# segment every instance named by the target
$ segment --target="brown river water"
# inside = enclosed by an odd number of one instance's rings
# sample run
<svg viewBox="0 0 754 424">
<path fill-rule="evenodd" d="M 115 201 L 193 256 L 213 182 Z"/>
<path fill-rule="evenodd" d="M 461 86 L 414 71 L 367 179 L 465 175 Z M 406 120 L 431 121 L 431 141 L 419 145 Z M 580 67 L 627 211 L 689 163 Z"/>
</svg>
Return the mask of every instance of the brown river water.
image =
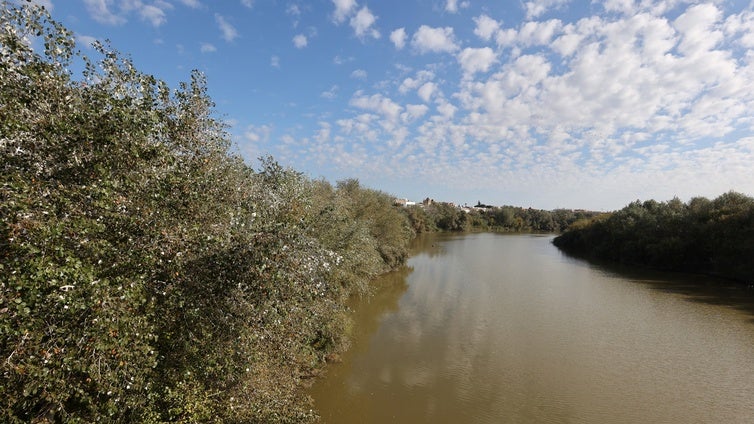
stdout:
<svg viewBox="0 0 754 424">
<path fill-rule="evenodd" d="M 432 235 L 417 240 L 406 268 L 380 278 L 375 296 L 353 303 L 355 322 L 352 348 L 309 390 L 325 423 L 754 423 L 754 288 L 703 277 L 600 267 L 562 254 L 551 243 L 552 236 L 484 234 Z"/>
</svg>

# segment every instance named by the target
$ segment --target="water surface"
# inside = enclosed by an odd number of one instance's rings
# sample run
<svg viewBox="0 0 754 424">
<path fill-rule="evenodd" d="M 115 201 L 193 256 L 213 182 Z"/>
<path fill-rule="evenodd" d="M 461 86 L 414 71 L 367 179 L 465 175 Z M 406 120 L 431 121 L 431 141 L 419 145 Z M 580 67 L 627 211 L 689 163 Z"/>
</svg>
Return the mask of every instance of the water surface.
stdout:
<svg viewBox="0 0 754 424">
<path fill-rule="evenodd" d="M 613 272 L 563 255 L 550 242 L 551 236 L 482 234 L 455 236 L 434 235 L 417 241 L 416 254 L 409 260 L 407 269 L 384 277 L 376 296 L 355 306 L 356 328 L 353 348 L 310 390 L 324 423 L 566 423 L 724 423 L 754 423 L 754 306 L 751 290 L 704 278 L 632 271 Z"/>
</svg>

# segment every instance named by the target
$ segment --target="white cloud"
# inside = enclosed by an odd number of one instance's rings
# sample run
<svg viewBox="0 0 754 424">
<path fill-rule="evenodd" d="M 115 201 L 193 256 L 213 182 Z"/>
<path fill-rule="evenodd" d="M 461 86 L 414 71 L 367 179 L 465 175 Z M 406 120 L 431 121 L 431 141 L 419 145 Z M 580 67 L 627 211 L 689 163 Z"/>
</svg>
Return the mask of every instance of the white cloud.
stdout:
<svg viewBox="0 0 754 424">
<path fill-rule="evenodd" d="M 459 9 L 459 7 L 461 8 L 465 8 L 469 7 L 470 3 L 467 1 L 462 1 L 459 5 L 458 0 L 446 0 L 445 9 L 448 12 L 453 13 L 457 13 Z"/>
<path fill-rule="evenodd" d="M 203 42 L 202 44 L 201 42 L 200 49 L 201 53 L 210 53 L 215 52 L 218 50 L 215 46 L 210 43 Z"/>
<path fill-rule="evenodd" d="M 343 119 L 336 120 L 336 122 L 341 129 L 342 133 L 349 136 L 354 136 L 360 139 L 371 141 L 377 140 L 379 136 L 378 132 L 372 128 L 373 123 L 378 119 L 377 115 L 367 113 L 363 113 L 353 118 Z"/>
<path fill-rule="evenodd" d="M 86 8 L 92 18 L 97 22 L 108 25 L 121 25 L 127 22 L 127 18 L 130 13 L 136 13 L 141 20 L 148 22 L 154 27 L 158 27 L 167 22 L 167 15 L 166 11 L 173 8 L 172 4 L 163 0 L 155 0 L 150 4 L 146 4 L 139 0 L 132 0 L 117 2 L 113 0 L 84 0 Z M 117 5 L 117 13 L 115 10 L 115 5 Z"/>
<path fill-rule="evenodd" d="M 738 44 L 745 48 L 751 49 L 754 48 L 754 11 L 745 11 L 740 14 L 730 16 L 726 19 L 724 27 L 725 33 L 730 37 L 736 40 Z"/>
<path fill-rule="evenodd" d="M 333 63 L 337 65 L 342 65 L 346 63 L 352 62 L 356 59 L 355 58 L 351 56 L 347 57 L 343 57 L 339 55 L 336 55 L 333 59 Z"/>
<path fill-rule="evenodd" d="M 263 142 L 267 142 L 269 138 L 273 128 L 269 125 L 263 125 L 259 126 L 249 125 L 244 132 L 243 137 L 246 141 L 254 143 Z"/>
<path fill-rule="evenodd" d="M 274 67 L 275 68 L 280 68 L 280 57 L 275 55 L 271 57 L 270 62 L 270 66 Z"/>
<path fill-rule="evenodd" d="M 36 4 L 43 7 L 47 10 L 49 11 L 53 11 L 54 10 L 54 6 L 51 0 L 32 0 L 32 3 Z"/>
<path fill-rule="evenodd" d="M 294 36 L 292 40 L 295 47 L 299 49 L 301 49 L 307 46 L 308 44 L 308 40 L 306 36 L 302 34 L 297 34 L 299 35 Z"/>
<path fill-rule="evenodd" d="M 723 39 L 723 33 L 717 27 L 722 17 L 722 13 L 713 5 L 708 3 L 693 6 L 688 9 L 673 22 L 673 26 L 682 34 L 682 38 L 681 42 L 678 46 L 678 50 L 682 53 L 692 55 L 711 50 Z"/>
<path fill-rule="evenodd" d="M 351 78 L 363 80 L 367 79 L 367 71 L 366 71 L 362 69 L 356 69 L 358 70 L 354 70 L 351 74 Z"/>
<path fill-rule="evenodd" d="M 429 111 L 429 107 L 423 104 L 407 104 L 406 107 L 406 112 L 401 115 L 403 121 L 408 123 L 416 120 L 424 116 Z"/>
<path fill-rule="evenodd" d="M 433 82 L 427 82 L 422 85 L 417 91 L 418 96 L 425 102 L 429 102 L 432 96 L 437 90 L 437 85 Z"/>
<path fill-rule="evenodd" d="M 403 94 L 407 92 L 417 88 L 421 82 L 415 79 L 409 77 L 404 80 L 399 87 L 399 92 Z"/>
<path fill-rule="evenodd" d="M 512 45 L 516 42 L 518 34 L 516 30 L 510 28 L 498 30 L 495 36 L 495 40 L 497 45 L 501 47 L 504 47 Z"/>
<path fill-rule="evenodd" d="M 289 145 L 295 144 L 296 143 L 296 139 L 291 135 L 289 134 L 285 134 L 280 137 L 280 141 L 284 144 Z"/>
<path fill-rule="evenodd" d="M 158 27 L 166 22 L 166 14 L 164 10 L 160 8 L 153 5 L 145 5 L 140 9 L 139 13 L 142 19 L 150 22 L 153 26 Z"/>
<path fill-rule="evenodd" d="M 533 1 L 528 1 L 524 3 L 524 7 L 526 12 L 527 19 L 532 19 L 540 16 L 545 13 L 554 8 L 558 8 L 570 2 L 570 0 L 535 0 Z"/>
<path fill-rule="evenodd" d="M 566 56 L 573 52 L 583 36 L 574 34 L 574 25 L 571 24 L 564 26 L 561 20 L 555 19 L 544 21 L 529 21 L 522 24 L 518 30 L 511 28 L 500 28 L 498 22 L 484 16 L 477 19 L 477 27 L 474 32 L 485 40 L 494 36 L 496 44 L 500 47 L 510 47 L 514 48 L 512 56 L 517 56 L 522 48 L 547 45 L 554 50 Z"/>
<path fill-rule="evenodd" d="M 381 37 L 379 31 L 372 27 L 378 18 L 364 5 L 350 20 L 350 25 L 354 30 L 357 37 L 362 38 L 369 36 L 376 39 Z"/>
<path fill-rule="evenodd" d="M 286 14 L 293 16 L 300 16 L 301 14 L 301 10 L 299 6 L 295 4 L 290 4 L 286 9 Z"/>
<path fill-rule="evenodd" d="M 221 31 L 222 37 L 225 41 L 231 42 L 238 37 L 238 32 L 234 26 L 227 21 L 224 17 L 219 14 L 215 14 L 215 19 L 218 26 Z"/>
<path fill-rule="evenodd" d="M 754 45 L 754 13 L 747 9 L 731 15 L 729 3 L 714 2 L 698 4 L 682 0 L 627 2 L 610 0 L 602 6 L 595 3 L 587 9 L 598 12 L 573 21 L 542 18 L 508 28 L 485 14 L 473 19 L 475 36 L 465 33 L 464 44 L 473 38 L 484 45 L 462 45 L 450 28 L 421 28 L 410 39 L 404 30 L 391 33 L 390 41 L 399 49 L 409 42 L 416 53 L 451 52 L 458 65 L 438 60 L 398 67 L 388 82 L 374 86 L 380 94 L 356 92 L 349 101 L 349 114 L 316 124 L 308 136 L 313 149 L 301 154 L 301 164 L 315 157 L 324 165 L 344 166 L 348 174 L 358 171 L 360 177 L 377 185 L 391 177 L 427 190 L 458 186 L 458 193 L 471 184 L 483 190 L 501 189 L 519 195 L 525 202 L 542 207 L 617 207 L 639 196 L 713 194 L 718 188 L 754 191 L 749 167 L 754 160 L 754 119 L 750 118 L 754 105 L 754 55 L 749 51 Z M 555 1 L 528 1 L 532 16 L 540 16 L 566 3 Z M 354 64 L 348 71 L 354 79 L 362 75 Z M 351 19 L 361 6 L 354 6 L 346 19 Z M 583 185 L 596 187 L 585 194 Z M 483 42 L 496 42 L 504 50 Z M 306 137 L 297 137 L 296 143 L 304 143 Z"/>
<path fill-rule="evenodd" d="M 251 9 L 253 6 L 254 0 L 241 0 L 241 4 L 246 7 Z"/>
<path fill-rule="evenodd" d="M 543 22 L 528 22 L 523 25 L 519 31 L 517 38 L 518 42 L 525 46 L 540 45 L 544 45 L 549 44 L 552 38 L 562 27 L 562 22 L 557 19 L 554 19 Z"/>
<path fill-rule="evenodd" d="M 127 21 L 125 17 L 117 15 L 110 10 L 112 4 L 112 0 L 84 0 L 87 10 L 92 18 L 99 23 L 110 25 L 122 25 Z"/>
<path fill-rule="evenodd" d="M 565 57 L 570 56 L 575 52 L 584 38 L 583 34 L 576 33 L 573 25 L 569 25 L 564 28 L 564 33 L 561 35 L 550 44 L 550 48 Z"/>
<path fill-rule="evenodd" d="M 327 99 L 333 99 L 337 97 L 337 93 L 339 89 L 338 85 L 333 85 L 329 90 L 325 91 L 320 94 L 320 97 Z"/>
<path fill-rule="evenodd" d="M 362 109 L 379 113 L 392 122 L 396 122 L 403 108 L 395 102 L 388 98 L 380 94 L 375 94 L 371 96 L 364 95 L 362 91 L 357 91 L 354 95 L 349 104 L 352 106 Z"/>
<path fill-rule="evenodd" d="M 202 5 L 199 0 L 180 0 L 181 3 L 188 7 L 196 9 L 200 8 Z"/>
<path fill-rule="evenodd" d="M 404 28 L 400 28 L 391 32 L 390 39 L 393 43 L 396 49 L 401 50 L 405 45 L 406 40 L 407 36 L 406 32 Z"/>
<path fill-rule="evenodd" d="M 333 20 L 337 23 L 342 23 L 350 16 L 357 5 L 355 0 L 333 0 L 336 9 L 333 14 Z"/>
<path fill-rule="evenodd" d="M 497 61 L 497 57 L 494 51 L 488 47 L 482 48 L 464 48 L 458 55 L 458 60 L 463 70 L 465 75 L 472 75 L 478 72 L 487 72 L 492 64 Z"/>
<path fill-rule="evenodd" d="M 606 11 L 623 13 L 630 14 L 634 12 L 635 8 L 633 0 L 604 0 L 602 4 Z"/>
<path fill-rule="evenodd" d="M 449 27 L 437 28 L 433 28 L 422 24 L 412 38 L 412 46 L 417 49 L 420 53 L 427 53 L 432 52 L 436 53 L 447 52 L 453 52 L 459 49 L 454 36 L 453 28 Z"/>
<path fill-rule="evenodd" d="M 399 87 L 399 91 L 402 95 L 406 93 L 417 88 L 425 82 L 433 80 L 435 76 L 433 72 L 425 70 L 423 70 L 417 73 L 416 78 L 408 78 L 404 79 Z"/>
<path fill-rule="evenodd" d="M 439 99 L 437 109 L 445 119 L 452 119 L 454 115 L 457 110 L 457 108 L 445 99 Z"/>
<path fill-rule="evenodd" d="M 492 37 L 500 28 L 500 23 L 486 15 L 481 15 L 474 19 L 476 26 L 474 31 L 474 35 L 475 34 L 485 41 L 489 41 Z"/>
<path fill-rule="evenodd" d="M 483 112 L 474 116 L 479 124 L 492 123 L 506 127 L 521 122 L 544 133 L 553 134 L 553 140 L 569 140 L 573 143 L 594 143 L 591 154 L 598 163 L 631 147 L 615 138 L 618 133 L 629 134 L 628 129 L 652 133 L 679 130 L 690 140 L 730 133 L 738 120 L 745 116 L 746 105 L 754 102 L 751 95 L 747 101 L 733 93 L 746 92 L 744 79 L 736 71 L 735 58 L 714 49 L 721 45 L 719 26 L 722 21 L 717 9 L 710 5 L 696 5 L 690 7 L 673 22 L 678 31 L 674 31 L 665 18 L 643 14 L 607 22 L 591 18 L 563 28 L 564 34 L 553 43 L 554 49 L 571 57 L 561 74 L 551 74 L 553 66 L 543 54 L 524 55 L 504 65 L 501 71 L 484 82 L 472 83 L 458 96 L 469 110 Z M 537 22 L 540 31 L 528 31 L 529 36 L 516 35 L 517 43 L 544 43 L 554 32 Z M 668 54 L 675 45 L 679 48 L 677 56 Z M 693 46 L 685 40 L 695 40 Z"/>
<path fill-rule="evenodd" d="M 87 48 L 90 48 L 99 40 L 95 37 L 84 35 L 76 35 L 75 38 L 77 44 L 83 45 Z"/>
<path fill-rule="evenodd" d="M 314 137 L 315 140 L 321 143 L 326 142 L 330 140 L 331 132 L 331 124 L 327 122 L 322 122 L 322 121 L 318 123 L 320 127 L 319 131 L 317 133 Z"/>
</svg>

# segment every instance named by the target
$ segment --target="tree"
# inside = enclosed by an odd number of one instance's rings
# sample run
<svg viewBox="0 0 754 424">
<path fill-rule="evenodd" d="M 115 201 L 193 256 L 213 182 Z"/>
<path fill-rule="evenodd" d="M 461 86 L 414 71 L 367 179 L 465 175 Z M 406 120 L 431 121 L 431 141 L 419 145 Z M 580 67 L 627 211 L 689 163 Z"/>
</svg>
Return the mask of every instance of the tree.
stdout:
<svg viewBox="0 0 754 424">
<path fill-rule="evenodd" d="M 99 61 L 77 54 L 73 35 L 38 6 L 4 2 L 0 19 L 0 316 L 1 422 L 307 422 L 315 419 L 310 400 L 301 394 L 302 381 L 316 374 L 329 353 L 344 347 L 346 297 L 363 288 L 370 277 L 402 264 L 411 234 L 406 217 L 392 207 L 386 195 L 351 184 L 335 190 L 265 157 L 256 171 L 230 152 L 231 143 L 222 123 L 215 119 L 204 76 L 196 72 L 176 89 L 137 70 L 133 63 L 105 45 L 97 45 Z M 84 64 L 84 73 L 76 78 L 69 70 L 73 62 Z"/>
<path fill-rule="evenodd" d="M 754 199 L 739 193 L 728 192 L 713 200 L 697 197 L 685 204 L 676 198 L 666 202 L 636 200 L 617 212 L 574 225 L 554 240 L 555 244 L 564 250 L 601 259 L 665 269 L 709 273 L 749 281 L 754 277 L 754 268 L 750 259 L 754 253 Z"/>
</svg>

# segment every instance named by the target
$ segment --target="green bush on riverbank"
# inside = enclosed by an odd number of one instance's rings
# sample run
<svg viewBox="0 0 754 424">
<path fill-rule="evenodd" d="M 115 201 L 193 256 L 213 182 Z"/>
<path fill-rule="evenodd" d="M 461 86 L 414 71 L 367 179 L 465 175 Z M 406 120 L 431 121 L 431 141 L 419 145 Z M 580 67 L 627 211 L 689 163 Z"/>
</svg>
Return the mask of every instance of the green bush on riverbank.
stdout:
<svg viewBox="0 0 754 424">
<path fill-rule="evenodd" d="M 75 51 L 74 36 L 40 9 L 3 2 L 0 38 L 0 333 L 2 422 L 307 422 L 315 419 L 310 402 L 299 390 L 306 379 L 315 375 L 328 355 L 343 348 L 348 323 L 344 303 L 349 295 L 366 292 L 369 279 L 404 262 L 412 232 L 405 215 L 392 206 L 392 197 L 349 180 L 335 185 L 310 179 L 265 157 L 255 171 L 233 153 L 222 123 L 216 120 L 200 73 L 177 89 L 137 70 L 131 62 L 105 46 L 99 46 L 100 61 L 91 61 Z M 83 75 L 77 79 L 69 70 L 74 62 L 86 64 Z"/>
<path fill-rule="evenodd" d="M 451 204 L 440 202 L 433 202 L 427 205 L 418 205 L 410 206 L 405 209 L 414 230 L 418 233 L 440 231 L 476 231 L 561 233 L 574 222 L 596 216 L 597 212 L 581 210 L 556 209 L 551 211 L 545 210 L 512 206 L 500 206 L 478 205 L 472 210 L 466 212 Z"/>
<path fill-rule="evenodd" d="M 754 199 L 739 193 L 728 192 L 712 200 L 698 196 L 685 203 L 676 198 L 666 202 L 649 201 L 641 202 L 637 200 L 616 212 L 599 216 L 591 220 L 580 221 L 554 240 L 555 245 L 567 252 L 599 259 L 671 270 L 713 274 L 750 282 L 754 280 Z"/>
</svg>

